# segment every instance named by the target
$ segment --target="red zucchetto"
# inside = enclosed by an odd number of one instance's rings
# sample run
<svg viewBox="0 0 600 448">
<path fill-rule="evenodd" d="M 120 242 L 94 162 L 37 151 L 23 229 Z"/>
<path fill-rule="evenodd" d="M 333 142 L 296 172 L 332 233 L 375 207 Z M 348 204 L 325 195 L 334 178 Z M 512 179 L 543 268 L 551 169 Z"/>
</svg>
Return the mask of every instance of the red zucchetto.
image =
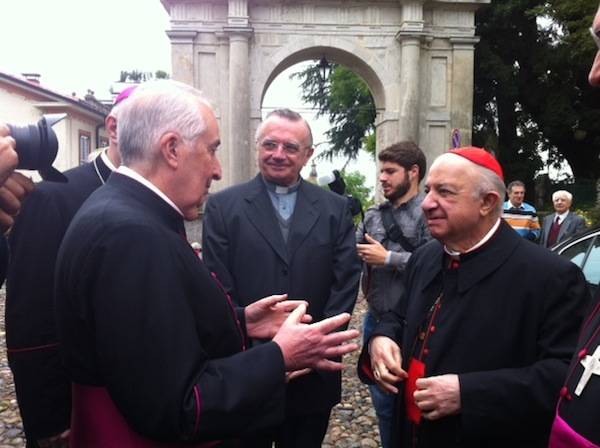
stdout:
<svg viewBox="0 0 600 448">
<path fill-rule="evenodd" d="M 494 156 L 483 148 L 473 147 L 464 147 L 451 150 L 448 151 L 448 153 L 459 155 L 478 165 L 488 169 L 496 173 L 504 182 L 503 172 L 502 168 Z"/>
</svg>

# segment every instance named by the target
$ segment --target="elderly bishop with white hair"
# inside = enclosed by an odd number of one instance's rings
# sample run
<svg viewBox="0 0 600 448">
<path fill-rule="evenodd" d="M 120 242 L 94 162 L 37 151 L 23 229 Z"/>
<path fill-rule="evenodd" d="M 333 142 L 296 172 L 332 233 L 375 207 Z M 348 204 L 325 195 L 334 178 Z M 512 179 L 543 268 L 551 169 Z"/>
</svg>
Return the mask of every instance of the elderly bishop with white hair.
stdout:
<svg viewBox="0 0 600 448">
<path fill-rule="evenodd" d="M 491 154 L 480 148 L 460 148 L 441 155 L 433 162 L 426 184 L 426 196 L 422 205 L 433 240 L 414 252 L 406 269 L 406 291 L 397 308 L 383 317 L 361 356 L 359 372 L 364 381 L 372 381 L 397 397 L 396 447 L 547 447 L 555 405 L 589 297 L 584 278 L 577 266 L 521 238 L 501 217 L 504 193 L 503 169 Z"/>
</svg>

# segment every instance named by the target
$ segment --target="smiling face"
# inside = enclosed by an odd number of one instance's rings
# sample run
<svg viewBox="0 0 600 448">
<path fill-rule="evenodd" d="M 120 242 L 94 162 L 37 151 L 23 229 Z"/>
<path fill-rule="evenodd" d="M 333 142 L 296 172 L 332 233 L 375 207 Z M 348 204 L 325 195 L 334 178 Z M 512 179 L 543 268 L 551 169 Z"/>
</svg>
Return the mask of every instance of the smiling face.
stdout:
<svg viewBox="0 0 600 448">
<path fill-rule="evenodd" d="M 293 121 L 283 117 L 272 115 L 262 124 L 262 128 L 257 140 L 258 158 L 258 164 L 261 173 L 266 180 L 282 186 L 290 186 L 299 180 L 300 172 L 313 154 L 313 149 L 310 145 L 310 135 L 307 125 L 303 120 Z"/>
<path fill-rule="evenodd" d="M 476 244 L 490 228 L 484 219 L 483 200 L 474 193 L 477 189 L 479 176 L 472 164 L 461 157 L 450 154 L 446 154 L 438 158 L 433 164 L 428 175 L 425 187 L 426 194 L 422 206 L 431 235 L 454 250 L 467 250 Z"/>
<path fill-rule="evenodd" d="M 508 193 L 509 200 L 514 207 L 519 207 L 523 204 L 525 195 L 525 188 L 522 186 L 516 185 L 512 187 Z"/>
</svg>

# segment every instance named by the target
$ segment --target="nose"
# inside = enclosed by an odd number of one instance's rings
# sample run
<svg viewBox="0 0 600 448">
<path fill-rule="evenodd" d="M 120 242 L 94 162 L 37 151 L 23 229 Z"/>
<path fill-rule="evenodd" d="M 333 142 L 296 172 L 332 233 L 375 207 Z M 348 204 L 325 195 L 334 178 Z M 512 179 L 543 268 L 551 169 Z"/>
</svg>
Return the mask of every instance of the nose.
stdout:
<svg viewBox="0 0 600 448">
<path fill-rule="evenodd" d="M 272 157 L 279 159 L 284 159 L 286 156 L 287 155 L 283 145 L 282 143 L 278 143 L 276 148 L 272 153 Z"/>
<path fill-rule="evenodd" d="M 427 211 L 431 210 L 436 207 L 436 204 L 431 192 L 427 193 L 421 205 L 422 210 L 426 212 Z"/>
<path fill-rule="evenodd" d="M 222 177 L 222 169 L 221 164 L 218 158 L 215 158 L 215 160 L 213 168 L 213 176 L 212 176 L 214 180 L 220 180 Z"/>
</svg>

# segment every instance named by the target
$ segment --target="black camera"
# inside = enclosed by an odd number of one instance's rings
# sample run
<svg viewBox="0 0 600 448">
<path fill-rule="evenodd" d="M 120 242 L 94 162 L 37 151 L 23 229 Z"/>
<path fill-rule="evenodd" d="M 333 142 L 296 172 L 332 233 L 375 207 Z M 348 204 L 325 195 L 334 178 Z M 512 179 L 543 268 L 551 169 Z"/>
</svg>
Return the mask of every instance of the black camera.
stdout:
<svg viewBox="0 0 600 448">
<path fill-rule="evenodd" d="M 44 180 L 56 182 L 67 182 L 66 177 L 52 166 L 58 151 L 58 141 L 55 133 L 52 129 L 52 126 L 64 118 L 66 114 L 49 114 L 44 116 L 34 125 L 17 126 L 8 124 L 10 132 L 16 143 L 16 150 L 19 160 L 18 169 L 37 170 Z"/>
</svg>

